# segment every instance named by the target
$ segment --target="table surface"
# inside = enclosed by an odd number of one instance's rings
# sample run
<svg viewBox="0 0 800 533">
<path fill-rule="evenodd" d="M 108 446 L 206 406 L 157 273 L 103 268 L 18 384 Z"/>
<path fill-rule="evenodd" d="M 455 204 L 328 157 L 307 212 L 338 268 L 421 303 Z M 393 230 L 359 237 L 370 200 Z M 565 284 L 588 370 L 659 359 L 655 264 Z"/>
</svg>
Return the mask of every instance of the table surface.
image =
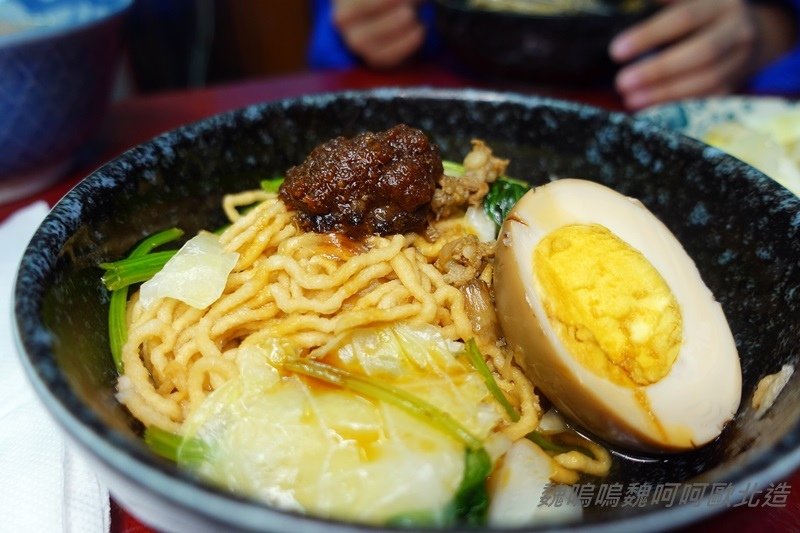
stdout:
<svg viewBox="0 0 800 533">
<path fill-rule="evenodd" d="M 492 88 L 479 82 L 466 79 L 455 73 L 435 67 L 419 67 L 412 70 L 387 73 L 381 73 L 360 69 L 336 72 L 302 73 L 283 77 L 241 82 L 228 85 L 129 98 L 113 104 L 98 135 L 81 154 L 70 173 L 61 181 L 34 196 L 0 206 L 0 222 L 15 211 L 37 200 L 45 200 L 52 206 L 78 182 L 95 168 L 126 150 L 160 133 L 211 115 L 259 102 L 314 93 L 391 86 L 471 87 Z M 746 506 L 733 508 L 690 527 L 685 531 L 726 531 L 731 530 L 762 531 L 800 531 L 800 491 L 791 491 L 784 507 Z M 611 90 L 569 90 L 537 86 L 504 84 L 501 89 L 578 101 L 613 110 L 622 110 L 622 103 Z M 112 501 L 111 530 L 115 533 L 148 533 L 152 531 Z M 786 480 L 792 488 L 800 487 L 800 470 Z"/>
</svg>

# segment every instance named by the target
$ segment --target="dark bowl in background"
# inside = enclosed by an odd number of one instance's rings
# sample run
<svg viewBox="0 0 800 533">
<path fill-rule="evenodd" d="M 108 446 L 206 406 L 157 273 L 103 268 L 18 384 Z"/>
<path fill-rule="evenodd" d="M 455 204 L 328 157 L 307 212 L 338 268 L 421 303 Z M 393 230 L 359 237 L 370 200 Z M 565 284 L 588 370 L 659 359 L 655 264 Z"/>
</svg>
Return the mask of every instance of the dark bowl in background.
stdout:
<svg viewBox="0 0 800 533">
<path fill-rule="evenodd" d="M 473 75 L 480 78 L 493 78 L 550 84 L 568 84 L 576 86 L 596 86 L 610 82 L 618 67 L 610 58 L 608 50 L 611 39 L 623 30 L 653 13 L 656 8 L 648 2 L 637 11 L 590 13 L 584 12 L 544 15 L 498 10 L 470 6 L 470 0 L 435 0 L 436 12 L 436 26 L 446 50 Z"/>
<path fill-rule="evenodd" d="M 749 491 L 788 476 L 800 463 L 800 373 L 796 373 L 774 407 L 759 421 L 749 403 L 758 379 L 797 361 L 800 342 L 800 200 L 759 172 L 713 148 L 646 122 L 578 104 L 512 94 L 466 90 L 384 89 L 372 91 L 311 96 L 253 106 L 186 126 L 132 149 L 86 178 L 58 203 L 36 232 L 21 262 L 15 289 L 16 337 L 27 373 L 42 402 L 91 462 L 116 499 L 143 522 L 168 531 L 210 531 L 217 530 L 326 531 L 350 529 L 352 525 L 284 512 L 226 493 L 198 481 L 151 453 L 140 439 L 135 422 L 114 398 L 116 375 L 108 347 L 107 327 L 108 293 L 101 284 L 98 263 L 119 258 L 144 236 L 177 225 L 189 233 L 222 224 L 221 198 L 224 193 L 257 187 L 260 178 L 273 176 L 300 162 L 315 145 L 334 136 L 386 128 L 400 121 L 423 129 L 438 143 L 445 158 L 458 159 L 468 150 L 470 139 L 480 136 L 501 156 L 511 158 L 508 174 L 538 185 L 556 177 L 580 177 L 597 181 L 641 200 L 676 234 L 725 310 L 740 353 L 743 373 L 743 402 L 734 421 L 715 442 L 697 452 L 657 457 L 616 454 L 607 483 L 734 483 L 738 490 Z M 660 529 L 684 524 L 724 509 L 728 500 L 694 505 L 588 508 L 579 526 L 606 531 Z"/>
</svg>

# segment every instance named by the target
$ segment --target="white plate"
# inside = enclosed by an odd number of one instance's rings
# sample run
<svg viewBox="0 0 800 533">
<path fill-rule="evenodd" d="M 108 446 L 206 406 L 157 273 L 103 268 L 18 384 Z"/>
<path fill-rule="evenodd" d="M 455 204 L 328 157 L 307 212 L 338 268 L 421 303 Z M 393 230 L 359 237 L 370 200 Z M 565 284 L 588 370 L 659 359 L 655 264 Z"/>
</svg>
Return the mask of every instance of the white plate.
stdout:
<svg viewBox="0 0 800 533">
<path fill-rule="evenodd" d="M 709 128 L 717 123 L 734 120 L 739 121 L 748 126 L 756 120 L 788 111 L 797 111 L 800 107 L 800 101 L 791 101 L 775 97 L 755 97 L 713 97 L 678 101 L 651 107 L 637 113 L 636 117 L 650 120 L 670 129 L 676 130 L 694 138 L 701 139 Z"/>
<path fill-rule="evenodd" d="M 800 101 L 792 101 L 774 97 L 713 97 L 678 101 L 648 108 L 636 114 L 637 118 L 649 120 L 669 129 L 673 129 L 693 138 L 703 141 L 712 126 L 725 122 L 737 122 L 750 129 L 764 133 L 777 142 L 776 135 L 781 134 L 765 126 L 775 117 L 792 112 L 797 118 L 798 124 L 794 131 L 800 132 Z M 762 153 L 760 165 L 758 159 L 762 147 L 754 147 L 751 151 L 755 154 L 742 159 L 763 171 L 800 197 L 800 171 L 796 155 L 794 161 L 788 157 L 778 160 Z"/>
</svg>

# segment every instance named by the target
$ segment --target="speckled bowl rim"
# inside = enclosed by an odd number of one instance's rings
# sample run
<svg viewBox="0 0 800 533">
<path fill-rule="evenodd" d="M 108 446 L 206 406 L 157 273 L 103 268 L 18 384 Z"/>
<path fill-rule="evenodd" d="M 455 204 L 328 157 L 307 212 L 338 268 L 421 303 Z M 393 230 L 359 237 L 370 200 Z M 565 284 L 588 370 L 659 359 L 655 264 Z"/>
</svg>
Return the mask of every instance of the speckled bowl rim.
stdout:
<svg viewBox="0 0 800 533">
<path fill-rule="evenodd" d="M 121 5 L 111 9 L 102 15 L 72 24 L 48 26 L 37 26 L 5 35 L 0 35 L 0 52 L 4 52 L 53 39 L 57 39 L 71 34 L 88 30 L 96 26 L 104 25 L 111 20 L 123 16 L 132 7 L 134 0 L 118 0 Z"/>
<path fill-rule="evenodd" d="M 306 106 L 319 107 L 337 100 L 371 99 L 375 100 L 414 99 L 511 104 L 529 108 L 545 106 L 581 115 L 600 117 L 612 124 L 624 123 L 635 132 L 658 137 L 682 149 L 698 152 L 705 158 L 735 166 L 750 179 L 780 188 L 763 174 L 716 149 L 647 121 L 577 103 L 521 94 L 470 89 L 419 88 L 392 88 L 317 94 L 259 104 L 217 115 L 163 134 L 126 152 L 98 169 L 73 188 L 53 209 L 36 232 L 25 252 L 15 282 L 15 340 L 27 375 L 40 399 L 72 440 L 117 474 L 157 496 L 167 505 L 177 506 L 218 523 L 249 530 L 269 529 L 280 531 L 375 531 L 375 528 L 273 509 L 192 481 L 173 466 L 164 464 L 130 444 L 122 434 L 106 426 L 73 392 L 63 375 L 46 364 L 56 365 L 54 355 L 48 344 L 49 335 L 40 318 L 41 300 L 45 291 L 44 283 L 57 258 L 57 253 L 71 235 L 69 224 L 78 224 L 75 204 L 93 189 L 106 190 L 113 188 L 115 175 L 124 175 L 133 160 L 154 144 L 169 145 L 174 134 L 193 134 L 214 129 L 241 114 L 259 114 L 273 107 Z M 800 465 L 800 425 L 799 421 L 784 437 L 743 464 L 726 469 L 716 481 L 760 487 L 785 478 Z M 607 532 L 657 530 L 677 527 L 708 517 L 729 507 L 732 500 L 706 505 L 678 506 L 591 524 L 577 524 L 568 528 Z M 519 531 L 551 529 L 545 526 L 532 528 L 490 529 L 494 531 Z M 67 407 L 71 404 L 83 406 L 77 415 Z M 787 198 L 795 198 L 787 191 Z"/>
</svg>

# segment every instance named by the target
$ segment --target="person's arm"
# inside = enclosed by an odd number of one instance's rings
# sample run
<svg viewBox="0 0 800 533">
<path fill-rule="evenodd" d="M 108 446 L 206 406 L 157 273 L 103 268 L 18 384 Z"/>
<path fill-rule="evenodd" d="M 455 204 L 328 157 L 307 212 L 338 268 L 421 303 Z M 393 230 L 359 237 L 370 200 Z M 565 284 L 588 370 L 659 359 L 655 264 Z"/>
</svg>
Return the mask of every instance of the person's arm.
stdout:
<svg viewBox="0 0 800 533">
<path fill-rule="evenodd" d="M 610 51 L 612 58 L 619 62 L 626 62 L 648 53 L 641 59 L 621 69 L 616 78 L 616 86 L 628 107 L 635 109 L 662 102 L 687 97 L 729 93 L 742 84 L 747 78 L 791 48 L 797 37 L 795 16 L 792 9 L 777 2 L 749 3 L 742 0 L 667 0 L 667 5 L 647 20 L 623 32 L 612 41 Z"/>
</svg>

